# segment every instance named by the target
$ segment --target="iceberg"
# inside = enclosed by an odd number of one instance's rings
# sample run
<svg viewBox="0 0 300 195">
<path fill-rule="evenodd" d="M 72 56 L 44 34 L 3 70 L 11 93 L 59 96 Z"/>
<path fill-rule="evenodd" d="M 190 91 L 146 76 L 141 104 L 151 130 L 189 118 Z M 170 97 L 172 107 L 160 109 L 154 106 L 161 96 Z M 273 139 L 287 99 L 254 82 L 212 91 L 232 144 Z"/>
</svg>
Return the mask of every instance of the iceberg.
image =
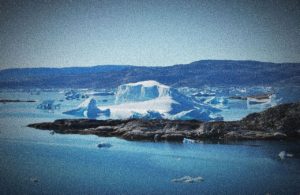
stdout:
<svg viewBox="0 0 300 195">
<path fill-rule="evenodd" d="M 75 90 L 71 90 L 67 92 L 66 91 L 65 96 L 66 100 L 72 100 L 76 99 L 78 100 L 82 98 L 83 99 L 85 99 L 89 97 L 88 95 L 83 95 L 78 92 L 75 91 Z"/>
<path fill-rule="evenodd" d="M 46 110 L 53 110 L 60 109 L 60 104 L 55 104 L 55 100 L 44 100 L 42 103 L 37 106 L 37 109 Z"/>
<path fill-rule="evenodd" d="M 134 83 L 130 83 L 122 85 L 119 86 L 117 90 L 115 103 L 118 104 L 128 102 L 146 101 L 160 97 L 162 97 L 166 96 L 170 94 L 170 87 L 164 85 L 152 80 L 148 80 L 150 81 L 145 81 Z"/>
<path fill-rule="evenodd" d="M 197 177 L 185 176 L 177 179 L 173 179 L 170 181 L 174 182 L 187 183 L 199 183 L 205 180 L 201 177 L 199 176 Z"/>
<path fill-rule="evenodd" d="M 185 144 L 197 143 L 196 142 L 196 140 L 185 138 L 183 140 L 184 145 Z"/>
<path fill-rule="evenodd" d="M 181 93 L 176 89 L 152 80 L 147 81 L 143 81 L 135 83 L 130 83 L 121 85 L 117 88 L 115 100 L 115 104 L 98 106 L 96 104 L 96 100 L 92 98 L 86 100 L 75 109 L 63 113 L 79 116 L 85 116 L 89 118 L 96 118 L 102 116 L 105 118 L 114 119 L 127 119 L 131 118 L 152 119 L 159 119 L 188 120 L 195 119 L 205 121 L 210 121 L 223 120 L 222 116 L 215 114 L 221 110 L 219 109 L 207 104 L 197 102 Z"/>
<path fill-rule="evenodd" d="M 118 86 L 116 94 L 115 105 L 103 106 L 98 107 L 99 109 L 104 110 L 110 109 L 110 118 L 115 119 L 137 118 L 158 119 L 156 118 L 175 119 L 173 120 L 180 119 L 185 120 L 196 119 L 204 121 L 220 120 L 223 118 L 215 114 L 219 110 L 211 106 L 197 103 L 190 98 L 182 94 L 176 89 L 170 87 L 153 80 L 143 81 L 135 83 L 130 83 Z"/>
<path fill-rule="evenodd" d="M 225 108 L 225 107 L 228 103 L 228 99 L 227 99 L 223 97 L 218 97 L 214 96 L 214 97 L 207 98 L 204 102 L 204 103 L 209 104 L 217 108 Z"/>
<path fill-rule="evenodd" d="M 110 111 L 106 109 L 107 110 L 102 110 L 97 107 L 97 103 L 95 99 L 93 98 L 88 98 L 83 102 L 75 109 L 69 111 L 63 112 L 63 114 L 74 115 L 74 116 L 87 117 L 93 119 L 94 119 L 100 116 L 101 115 L 108 116 L 110 115 Z"/>
<path fill-rule="evenodd" d="M 291 157 L 290 158 L 294 156 L 293 154 L 289 153 L 288 153 L 285 151 L 281 151 L 278 155 L 281 160 L 283 160 L 287 157 Z"/>
</svg>

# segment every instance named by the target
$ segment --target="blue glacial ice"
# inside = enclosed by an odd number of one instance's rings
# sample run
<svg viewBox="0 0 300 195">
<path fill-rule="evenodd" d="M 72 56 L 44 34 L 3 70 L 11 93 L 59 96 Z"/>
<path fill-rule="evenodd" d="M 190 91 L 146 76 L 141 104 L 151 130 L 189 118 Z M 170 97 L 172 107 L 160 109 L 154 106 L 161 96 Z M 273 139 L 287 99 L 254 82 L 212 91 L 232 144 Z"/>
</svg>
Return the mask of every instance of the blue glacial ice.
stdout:
<svg viewBox="0 0 300 195">
<path fill-rule="evenodd" d="M 135 83 L 130 83 L 119 86 L 116 94 L 115 105 L 107 106 L 100 106 L 101 109 L 109 109 L 111 112 L 110 118 L 118 119 L 129 118 L 147 118 L 152 119 L 156 118 L 177 119 L 189 120 L 190 119 L 197 119 L 205 121 L 214 120 L 220 120 L 223 118 L 215 114 L 218 110 L 213 107 L 205 105 L 200 104 L 195 102 L 190 98 L 181 93 L 177 89 L 161 84 L 156 81 L 148 80 L 150 81 L 143 81 Z"/>
<path fill-rule="evenodd" d="M 108 109 L 102 110 L 97 107 L 97 103 L 95 99 L 93 98 L 89 98 L 83 102 L 76 108 L 62 113 L 64 114 L 73 115 L 82 117 L 93 118 L 91 119 L 96 118 L 102 115 L 107 116 L 107 118 L 110 114 L 110 110 Z"/>
<path fill-rule="evenodd" d="M 156 81 L 148 80 L 150 81 L 143 81 L 135 83 L 130 83 L 118 86 L 116 93 L 114 105 L 96 105 L 96 101 L 92 98 L 87 99 L 75 109 L 63 113 L 79 116 L 85 116 L 91 118 L 96 118 L 100 116 L 104 116 L 110 119 L 144 118 L 145 119 L 184 119 L 182 120 L 196 119 L 205 121 L 222 120 L 223 118 L 216 113 L 221 110 L 209 105 L 196 102 L 191 98 L 186 96 L 178 91 L 177 89 L 161 84 Z"/>
</svg>

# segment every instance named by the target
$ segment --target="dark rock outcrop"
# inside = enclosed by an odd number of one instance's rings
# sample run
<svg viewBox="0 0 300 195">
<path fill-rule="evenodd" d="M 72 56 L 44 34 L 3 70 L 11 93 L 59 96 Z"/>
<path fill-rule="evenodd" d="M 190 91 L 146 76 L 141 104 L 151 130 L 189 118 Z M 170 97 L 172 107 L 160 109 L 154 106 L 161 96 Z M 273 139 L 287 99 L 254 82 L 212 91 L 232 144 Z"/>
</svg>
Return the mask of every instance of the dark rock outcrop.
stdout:
<svg viewBox="0 0 300 195">
<path fill-rule="evenodd" d="M 21 102 L 19 103 L 24 102 L 31 102 L 29 103 L 37 102 L 34 100 L 18 100 L 4 99 L 0 99 L 0 103 L 17 103 Z"/>
<path fill-rule="evenodd" d="M 209 122 L 205 123 L 197 120 L 167 120 L 163 119 L 151 120 L 136 119 L 120 120 L 101 120 L 79 119 L 62 119 L 46 123 L 34 123 L 27 126 L 39 129 L 52 130 L 57 133 L 72 134 L 94 134 L 100 136 L 115 136 L 130 140 L 171 141 L 181 141 L 185 138 L 200 140 L 209 139 L 296 139 L 300 137 L 300 102 L 298 103 L 293 103 L 280 105 L 269 109 L 260 113 L 255 113 L 251 114 L 239 121 L 219 122 Z"/>
<path fill-rule="evenodd" d="M 285 104 L 274 107 L 260 113 L 254 113 L 249 115 L 243 119 L 241 121 L 242 125 L 246 127 L 248 129 L 250 129 L 258 131 L 275 131 L 282 132 L 288 135 L 295 136 L 298 130 L 299 132 L 300 128 L 300 103 L 292 103 L 290 104 Z"/>
</svg>

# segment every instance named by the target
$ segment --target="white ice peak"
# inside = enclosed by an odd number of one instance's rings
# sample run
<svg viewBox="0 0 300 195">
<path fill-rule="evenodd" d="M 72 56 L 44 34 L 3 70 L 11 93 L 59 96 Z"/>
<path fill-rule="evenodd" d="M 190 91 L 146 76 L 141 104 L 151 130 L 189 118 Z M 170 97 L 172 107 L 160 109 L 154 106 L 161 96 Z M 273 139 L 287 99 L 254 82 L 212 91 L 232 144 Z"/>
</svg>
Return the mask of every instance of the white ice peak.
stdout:
<svg viewBox="0 0 300 195">
<path fill-rule="evenodd" d="M 220 118 L 214 115 L 217 110 L 207 105 L 201 105 L 195 102 L 190 98 L 181 93 L 176 89 L 167 86 L 155 81 L 150 80 L 135 83 L 131 83 L 120 85 L 117 90 L 115 104 L 113 105 L 104 105 L 97 107 L 96 104 L 96 100 L 92 99 L 86 100 L 76 109 L 64 113 L 67 114 L 82 116 L 82 115 L 95 118 L 104 116 L 111 119 L 141 118 L 152 119 L 166 118 L 169 119 L 181 119 L 185 120 L 192 119 L 197 119 L 205 121 L 213 120 Z"/>
<path fill-rule="evenodd" d="M 150 80 L 146 81 L 143 81 L 135 83 L 130 83 L 122 85 L 119 86 L 117 90 L 115 103 L 118 104 L 127 102 L 131 102 L 144 101 L 151 100 L 160 97 L 170 96 L 170 87 L 167 86 L 160 83 L 156 81 Z"/>
<path fill-rule="evenodd" d="M 146 87 L 156 86 L 154 85 L 166 88 L 169 88 L 169 86 L 165 85 L 153 80 L 148 80 L 146 81 L 142 81 L 134 83 L 128 83 L 124 85 L 134 86 L 141 85 L 143 86 Z"/>
</svg>

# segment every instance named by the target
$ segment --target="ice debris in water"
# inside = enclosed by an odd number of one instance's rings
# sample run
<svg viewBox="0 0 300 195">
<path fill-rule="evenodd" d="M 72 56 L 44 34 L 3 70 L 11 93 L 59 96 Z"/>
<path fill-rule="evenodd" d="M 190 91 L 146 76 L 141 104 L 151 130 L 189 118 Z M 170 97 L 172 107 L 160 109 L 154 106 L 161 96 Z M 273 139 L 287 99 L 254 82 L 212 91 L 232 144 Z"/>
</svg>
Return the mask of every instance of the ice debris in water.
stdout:
<svg viewBox="0 0 300 195">
<path fill-rule="evenodd" d="M 80 94 L 81 93 L 74 91 L 76 90 L 72 90 L 67 92 L 66 91 L 65 96 L 66 100 L 72 100 L 76 99 L 79 100 L 80 98 L 85 99 L 89 97 L 88 95 Z"/>
<path fill-rule="evenodd" d="M 293 157 L 295 155 L 288 153 L 285 155 L 288 157 Z"/>
<path fill-rule="evenodd" d="M 189 183 L 198 183 L 203 181 L 205 180 L 201 177 L 199 176 L 197 177 L 186 176 L 176 179 L 172 179 L 172 182 Z"/>
<path fill-rule="evenodd" d="M 55 110 L 60 109 L 60 104 L 55 104 L 55 100 L 44 100 L 42 103 L 37 106 L 37 109 L 46 110 Z"/>
<path fill-rule="evenodd" d="M 108 109 L 104 110 L 100 110 L 97 106 L 97 103 L 95 99 L 93 98 L 88 98 L 83 102 L 76 108 L 75 109 L 64 112 L 63 113 L 63 114 L 67 114 L 71 115 L 80 116 L 80 117 L 85 116 L 91 119 L 94 119 L 101 115 L 105 116 L 109 116 L 110 115 L 110 111 Z"/>
<path fill-rule="evenodd" d="M 196 141 L 192 139 L 184 138 L 183 141 L 184 144 L 195 143 Z"/>
<path fill-rule="evenodd" d="M 281 151 L 278 155 L 281 160 L 284 160 L 286 156 L 287 157 L 293 157 L 293 154 L 289 153 L 288 153 L 285 151 Z"/>
<path fill-rule="evenodd" d="M 281 151 L 278 155 L 282 161 L 285 157 L 285 153 L 287 153 L 285 151 Z"/>
</svg>

